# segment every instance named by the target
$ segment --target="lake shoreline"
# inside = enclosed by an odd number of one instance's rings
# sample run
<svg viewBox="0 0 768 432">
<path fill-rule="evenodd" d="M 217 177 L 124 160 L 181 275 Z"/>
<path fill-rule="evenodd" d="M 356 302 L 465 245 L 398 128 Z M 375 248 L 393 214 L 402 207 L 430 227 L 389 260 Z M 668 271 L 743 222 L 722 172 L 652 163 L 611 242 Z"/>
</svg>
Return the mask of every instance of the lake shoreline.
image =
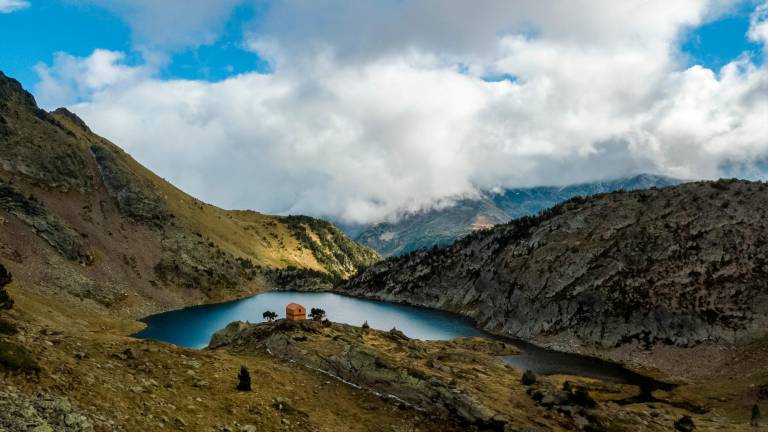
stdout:
<svg viewBox="0 0 768 432">
<path fill-rule="evenodd" d="M 244 298 L 209 304 L 195 305 L 147 316 L 138 320 L 147 326 L 143 329 L 129 336 L 141 339 L 156 339 L 180 345 L 175 341 L 153 336 L 153 325 L 172 315 L 209 313 L 218 313 L 222 309 L 228 310 L 265 295 L 284 297 L 303 296 L 309 298 L 317 296 L 335 296 L 339 299 L 348 299 L 354 302 L 363 302 L 369 306 L 388 308 L 403 308 L 404 313 L 428 316 L 432 319 L 441 319 L 459 328 L 451 338 L 469 336 L 480 336 L 505 342 L 519 347 L 524 353 L 511 361 L 504 360 L 514 367 L 521 369 L 532 369 L 546 375 L 556 375 L 561 374 L 603 379 L 637 385 L 643 392 L 670 388 L 669 384 L 633 370 L 620 363 L 593 356 L 551 349 L 529 342 L 490 332 L 477 326 L 476 322 L 470 318 L 455 312 L 398 302 L 369 299 L 346 295 L 338 292 L 311 292 L 272 290 Z M 250 311 L 249 319 L 233 319 L 223 323 L 220 328 L 214 328 L 213 332 L 224 327 L 232 321 L 239 320 L 259 323 L 253 318 L 261 315 L 259 311 Z M 562 367 L 558 367 L 558 361 L 568 364 L 574 364 L 577 370 L 564 371 Z M 180 344 L 189 348 L 204 349 L 207 343 L 198 343 L 194 346 Z M 537 366 L 536 361 L 552 362 L 543 369 Z M 337 321 L 358 326 L 362 326 L 362 322 Z M 400 329 L 395 321 L 392 326 Z M 335 318 L 331 313 L 328 318 Z"/>
</svg>

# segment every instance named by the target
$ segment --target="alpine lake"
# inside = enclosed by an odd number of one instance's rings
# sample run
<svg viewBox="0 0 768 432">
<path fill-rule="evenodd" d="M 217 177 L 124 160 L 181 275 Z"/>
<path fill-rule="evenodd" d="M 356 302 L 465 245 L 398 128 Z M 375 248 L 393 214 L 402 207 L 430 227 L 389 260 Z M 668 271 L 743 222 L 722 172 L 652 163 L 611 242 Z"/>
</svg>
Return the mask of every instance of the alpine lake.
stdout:
<svg viewBox="0 0 768 432">
<path fill-rule="evenodd" d="M 412 338 L 426 340 L 446 340 L 460 337 L 479 336 L 498 338 L 475 327 L 471 321 L 461 316 L 437 310 L 379 301 L 349 297 L 332 293 L 273 291 L 234 301 L 216 304 L 189 307 L 149 316 L 141 320 L 147 325 L 144 329 L 133 335 L 138 338 L 160 340 L 184 347 L 200 349 L 206 347 L 212 335 L 233 321 L 261 322 L 264 311 L 275 311 L 280 319 L 285 317 L 285 305 L 292 302 L 304 305 L 308 311 L 312 308 L 322 308 L 331 321 L 359 326 L 367 321 L 371 328 L 382 330 L 396 328 Z M 620 383 L 637 384 L 644 388 L 655 387 L 653 380 L 629 370 L 617 364 L 591 357 L 545 349 L 516 339 L 503 339 L 523 350 L 521 355 L 503 357 L 504 361 L 522 370 L 529 370 L 542 375 L 563 374 L 596 378 Z"/>
</svg>

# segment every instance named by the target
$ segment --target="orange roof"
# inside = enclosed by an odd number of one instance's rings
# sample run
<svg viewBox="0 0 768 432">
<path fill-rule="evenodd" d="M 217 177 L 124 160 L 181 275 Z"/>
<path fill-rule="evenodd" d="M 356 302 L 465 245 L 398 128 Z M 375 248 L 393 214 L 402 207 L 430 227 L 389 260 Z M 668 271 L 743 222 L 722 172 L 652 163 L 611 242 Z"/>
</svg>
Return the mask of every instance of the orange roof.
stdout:
<svg viewBox="0 0 768 432">
<path fill-rule="evenodd" d="M 286 310 L 300 310 L 305 308 L 301 305 L 296 303 L 291 303 L 286 306 Z"/>
</svg>

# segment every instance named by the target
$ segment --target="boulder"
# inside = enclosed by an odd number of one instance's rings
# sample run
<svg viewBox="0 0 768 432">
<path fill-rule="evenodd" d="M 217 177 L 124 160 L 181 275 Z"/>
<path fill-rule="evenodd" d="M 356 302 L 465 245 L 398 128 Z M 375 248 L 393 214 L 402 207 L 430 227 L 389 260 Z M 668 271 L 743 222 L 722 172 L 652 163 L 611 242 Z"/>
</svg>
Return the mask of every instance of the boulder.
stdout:
<svg viewBox="0 0 768 432">
<path fill-rule="evenodd" d="M 674 423 L 674 427 L 676 431 L 683 432 L 691 432 L 696 429 L 693 421 L 691 417 L 687 415 L 685 415 L 679 419 Z"/>
<path fill-rule="evenodd" d="M 537 377 L 534 372 L 530 370 L 526 370 L 523 374 L 521 379 L 521 383 L 524 385 L 529 386 L 535 384 L 537 381 Z"/>
<path fill-rule="evenodd" d="M 588 408 L 592 408 L 597 405 L 595 401 L 589 394 L 586 388 L 581 387 L 577 387 L 570 395 L 569 399 L 573 404 L 581 406 Z"/>
</svg>

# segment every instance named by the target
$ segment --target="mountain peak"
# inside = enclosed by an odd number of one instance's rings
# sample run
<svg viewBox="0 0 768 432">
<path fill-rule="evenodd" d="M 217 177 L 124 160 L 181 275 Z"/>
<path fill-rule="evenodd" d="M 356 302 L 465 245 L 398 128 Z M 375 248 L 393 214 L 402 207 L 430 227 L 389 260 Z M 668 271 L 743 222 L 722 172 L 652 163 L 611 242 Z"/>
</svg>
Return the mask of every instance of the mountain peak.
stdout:
<svg viewBox="0 0 768 432">
<path fill-rule="evenodd" d="M 6 75 L 0 70 L 0 109 L 4 108 L 7 102 L 15 100 L 21 102 L 23 105 L 37 109 L 37 104 L 33 95 L 24 89 L 19 81 Z"/>
<path fill-rule="evenodd" d="M 68 119 L 78 127 L 85 132 L 91 132 L 91 130 L 85 122 L 81 118 L 71 111 L 64 107 L 60 107 L 50 113 L 52 114 L 57 114 Z"/>
</svg>

